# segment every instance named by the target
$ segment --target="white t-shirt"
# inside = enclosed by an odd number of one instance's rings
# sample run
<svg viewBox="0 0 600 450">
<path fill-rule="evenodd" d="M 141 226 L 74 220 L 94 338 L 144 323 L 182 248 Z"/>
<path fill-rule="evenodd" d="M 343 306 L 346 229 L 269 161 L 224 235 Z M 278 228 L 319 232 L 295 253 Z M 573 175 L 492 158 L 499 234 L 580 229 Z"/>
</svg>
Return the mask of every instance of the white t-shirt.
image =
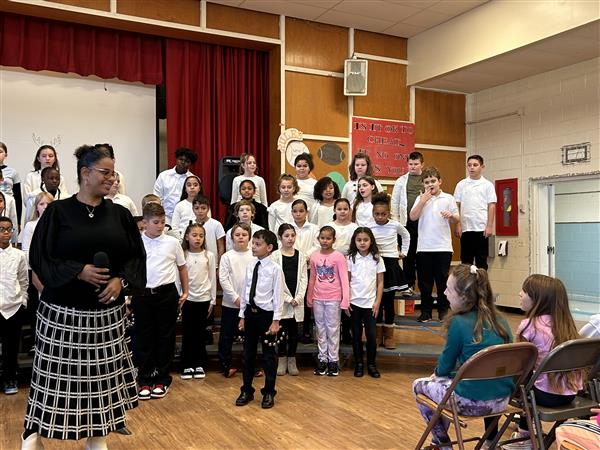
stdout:
<svg viewBox="0 0 600 450">
<path fill-rule="evenodd" d="M 347 257 L 348 266 L 348 270 L 351 275 L 350 288 L 350 303 L 361 308 L 371 308 L 376 300 L 377 288 L 377 274 L 382 273 L 386 271 L 382 256 L 377 262 L 370 253 L 364 257 L 357 253 L 354 262 L 352 257 Z"/>
<path fill-rule="evenodd" d="M 346 257 L 350 245 L 352 236 L 354 232 L 358 226 L 356 223 L 352 222 L 346 225 L 338 225 L 333 221 L 325 224 L 334 228 L 336 232 L 336 239 L 333 245 L 333 248 L 341 253 Z"/>
<path fill-rule="evenodd" d="M 440 191 L 439 195 L 432 197 L 425 205 L 419 218 L 418 231 L 417 252 L 453 252 L 452 245 L 450 222 L 441 216 L 441 211 L 448 210 L 453 214 L 458 213 L 458 209 L 454 196 Z M 416 199 L 411 212 L 420 203 L 420 194 Z"/>
<path fill-rule="evenodd" d="M 277 234 L 279 227 L 284 223 L 294 224 L 292 213 L 292 204 L 295 198 L 289 203 L 278 200 L 274 202 L 267 208 L 268 214 L 268 222 L 269 230 Z"/>
<path fill-rule="evenodd" d="M 239 252 L 235 250 L 231 250 L 223 254 L 220 261 L 219 270 L 219 278 L 223 293 L 223 299 L 222 304 L 227 307 L 240 309 L 234 302 L 237 298 L 241 298 L 242 291 L 244 284 L 246 271 L 246 267 L 254 261 L 254 257 L 252 255 L 252 251 L 249 249 L 245 251 Z"/>
<path fill-rule="evenodd" d="M 133 217 L 138 215 L 138 211 L 136 206 L 132 199 L 128 196 L 124 194 L 117 193 L 111 200 L 112 200 L 114 204 L 118 204 L 124 207 L 129 210 Z"/>
<path fill-rule="evenodd" d="M 454 195 L 456 202 L 460 203 L 460 212 L 462 231 L 484 231 L 487 224 L 488 216 L 488 204 L 497 202 L 497 198 L 494 186 L 490 181 L 481 176 L 478 180 L 467 178 L 460 181 L 455 188 Z"/>
<path fill-rule="evenodd" d="M 202 251 L 197 253 L 188 251 L 186 257 L 186 262 L 189 278 L 189 294 L 186 301 L 199 302 L 203 302 L 210 301 L 214 306 L 216 303 L 216 268 L 215 255 L 209 251 Z"/>
<path fill-rule="evenodd" d="M 226 233 L 226 251 L 232 250 L 233 248 L 233 240 L 231 235 L 232 229 L 231 227 Z M 250 240 L 251 240 L 254 233 L 260 230 L 265 229 L 257 224 L 251 223 L 251 233 Z"/>
<path fill-rule="evenodd" d="M 341 194 L 341 198 L 345 198 L 348 199 L 351 205 L 353 204 L 357 194 L 358 189 L 357 186 L 358 180 L 349 180 L 345 184 Z M 383 187 L 379 181 L 375 179 L 375 184 L 379 192 L 384 192 Z"/>
<path fill-rule="evenodd" d="M 299 191 L 296 195 L 296 199 L 297 198 L 304 200 L 307 204 L 310 214 L 310 210 L 315 203 L 314 194 L 314 187 L 317 182 L 317 180 L 313 178 L 302 179 L 296 179 L 299 187 Z"/>
<path fill-rule="evenodd" d="M 374 224 L 373 211 L 373 206 L 371 202 L 365 202 L 363 201 L 358 204 L 355 209 L 356 211 L 355 218 L 355 222 L 359 226 L 369 227 Z"/>
<path fill-rule="evenodd" d="M 183 238 L 186 229 L 190 222 L 195 223 L 196 221 L 196 217 L 193 210 L 193 203 L 185 199 L 177 203 L 174 210 L 170 225 L 171 225 L 172 229 L 180 233 Z"/>
<path fill-rule="evenodd" d="M 293 247 L 301 251 L 309 258 L 314 251 L 320 248 L 318 241 L 319 230 L 315 224 L 306 221 L 300 229 L 295 223 L 291 223 L 296 231 L 296 239 Z"/>
<path fill-rule="evenodd" d="M 221 223 L 216 220 L 212 218 L 208 218 L 208 220 L 202 225 L 205 230 L 205 241 L 207 250 L 211 252 L 218 258 L 217 240 L 221 238 L 225 237 L 225 232 Z"/>
<path fill-rule="evenodd" d="M 167 284 L 176 282 L 178 272 L 177 268 L 186 264 L 186 262 L 183 250 L 180 243 L 176 238 L 163 234 L 155 238 L 148 237 L 144 232 L 141 237 L 146 251 L 147 288 L 153 288 Z"/>
<path fill-rule="evenodd" d="M 316 201 L 309 213 L 309 221 L 317 226 L 319 229 L 325 225 L 333 220 L 334 210 L 334 206 L 333 204 L 329 206 L 323 205 L 320 201 Z"/>
<path fill-rule="evenodd" d="M 184 174 L 178 174 L 174 168 L 171 168 L 164 171 L 159 174 L 154 184 L 153 193 L 159 197 L 166 213 L 167 219 L 167 223 L 170 225 L 175 206 L 180 200 L 185 180 L 194 174 L 188 171 Z"/>
<path fill-rule="evenodd" d="M 26 253 L 27 261 L 29 261 L 29 250 L 34 232 L 37 225 L 39 221 L 39 217 L 38 219 L 32 220 L 26 223 L 22 231 L 21 236 L 21 250 Z"/>
<path fill-rule="evenodd" d="M 232 183 L 232 194 L 230 203 L 233 204 L 237 202 L 242 199 L 241 195 L 239 191 L 240 184 L 245 180 L 251 180 L 254 184 L 256 188 L 254 193 L 253 199 L 262 204 L 266 207 L 268 206 L 267 197 L 267 192 L 265 182 L 263 178 L 257 175 L 251 176 L 240 175 L 235 177 Z"/>
</svg>

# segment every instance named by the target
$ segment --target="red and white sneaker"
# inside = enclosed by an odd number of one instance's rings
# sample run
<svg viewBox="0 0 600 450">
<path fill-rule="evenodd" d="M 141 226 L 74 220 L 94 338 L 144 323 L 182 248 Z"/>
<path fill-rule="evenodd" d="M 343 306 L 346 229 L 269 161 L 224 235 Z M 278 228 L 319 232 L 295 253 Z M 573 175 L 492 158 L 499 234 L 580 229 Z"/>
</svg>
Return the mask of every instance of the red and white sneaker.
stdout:
<svg viewBox="0 0 600 450">
<path fill-rule="evenodd" d="M 156 384 L 152 390 L 151 393 L 151 398 L 160 398 L 164 397 L 167 393 L 169 389 L 169 386 L 160 384 Z"/>
<path fill-rule="evenodd" d="M 149 400 L 151 397 L 151 387 L 147 385 L 141 386 L 138 392 L 138 399 L 141 400 Z"/>
</svg>

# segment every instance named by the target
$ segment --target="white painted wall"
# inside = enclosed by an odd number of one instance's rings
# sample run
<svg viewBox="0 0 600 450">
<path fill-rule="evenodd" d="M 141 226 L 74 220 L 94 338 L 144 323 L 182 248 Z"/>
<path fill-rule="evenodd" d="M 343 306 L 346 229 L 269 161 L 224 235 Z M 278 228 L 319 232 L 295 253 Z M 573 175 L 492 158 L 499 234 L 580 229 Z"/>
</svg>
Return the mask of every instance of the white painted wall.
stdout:
<svg viewBox="0 0 600 450">
<path fill-rule="evenodd" d="M 109 143 L 114 146 L 116 158 L 116 168 L 124 174 L 127 193 L 139 206 L 141 197 L 152 190 L 156 169 L 155 92 L 154 86 L 80 77 L 74 74 L 60 74 L 49 72 L 35 72 L 3 67 L 0 71 L 0 140 L 8 146 L 8 158 L 5 163 L 20 172 L 22 182 L 33 167 L 33 160 L 37 149 L 41 144 L 35 141 L 35 137 L 39 138 L 42 144 L 51 144 L 57 149 L 60 167 L 70 193 L 77 193 L 75 149 L 82 144 Z"/>
<path fill-rule="evenodd" d="M 532 211 L 529 187 L 531 178 L 558 176 L 588 173 L 600 170 L 600 59 L 594 59 L 472 94 L 467 96 L 467 122 L 476 122 L 515 112 L 519 114 L 469 125 L 467 131 L 468 154 L 479 153 L 484 157 L 486 166 L 485 176 L 491 180 L 510 178 L 519 178 L 519 237 L 500 237 L 509 241 L 509 255 L 504 258 L 491 258 L 490 277 L 495 293 L 499 294 L 498 304 L 518 307 L 518 293 L 524 278 L 530 274 L 532 258 L 530 240 L 530 221 L 536 220 L 537 211 Z M 561 165 L 561 146 L 591 141 L 592 162 L 565 166 Z"/>
</svg>

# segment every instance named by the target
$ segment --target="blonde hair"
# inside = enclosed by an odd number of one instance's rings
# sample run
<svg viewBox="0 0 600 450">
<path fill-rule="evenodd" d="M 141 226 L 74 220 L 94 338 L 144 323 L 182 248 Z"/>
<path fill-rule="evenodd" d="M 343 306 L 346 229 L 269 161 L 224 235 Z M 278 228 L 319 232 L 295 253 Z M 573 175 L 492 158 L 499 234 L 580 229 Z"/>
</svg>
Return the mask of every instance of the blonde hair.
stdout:
<svg viewBox="0 0 600 450">
<path fill-rule="evenodd" d="M 55 200 L 53 195 L 47 192 L 44 191 L 37 194 L 34 201 L 34 207 L 31 216 L 32 217 L 28 220 L 35 220 L 39 219 L 40 216 L 38 210 L 38 206 L 44 197 L 45 198 L 47 199 L 49 203 Z"/>
</svg>

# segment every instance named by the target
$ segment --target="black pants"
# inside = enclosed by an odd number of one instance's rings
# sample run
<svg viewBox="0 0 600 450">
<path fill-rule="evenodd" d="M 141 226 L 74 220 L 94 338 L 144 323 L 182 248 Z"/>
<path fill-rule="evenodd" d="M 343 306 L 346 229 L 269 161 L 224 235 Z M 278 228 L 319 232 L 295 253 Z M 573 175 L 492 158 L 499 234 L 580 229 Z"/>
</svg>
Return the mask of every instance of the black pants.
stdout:
<svg viewBox="0 0 600 450">
<path fill-rule="evenodd" d="M 389 291 L 387 292 L 383 292 L 381 301 L 376 321 L 378 323 L 384 323 L 387 325 L 394 324 L 395 310 L 394 305 L 395 291 Z"/>
<path fill-rule="evenodd" d="M 281 357 L 295 357 L 296 355 L 298 341 L 297 324 L 295 318 L 289 318 L 285 319 L 281 319 L 280 324 L 285 332 L 286 339 L 283 340 L 278 346 L 278 355 Z"/>
<path fill-rule="evenodd" d="M 174 284 L 171 288 L 156 294 L 144 296 L 133 296 L 132 303 L 135 316 L 135 328 L 136 338 L 135 342 L 137 349 L 135 353 L 137 366 L 139 371 L 138 381 L 141 386 L 155 384 L 170 385 L 172 379 L 170 371 L 175 349 L 175 332 L 178 313 L 178 302 L 179 296 Z"/>
<path fill-rule="evenodd" d="M 402 268 L 409 287 L 414 288 L 416 281 L 416 253 L 418 237 L 418 221 L 412 221 L 408 219 L 406 224 L 406 228 L 410 236 L 410 243 L 408 253 L 403 260 Z"/>
<path fill-rule="evenodd" d="M 362 331 L 364 325 L 366 341 L 367 365 L 375 365 L 375 361 L 377 345 L 376 338 L 376 322 L 373 316 L 372 308 L 363 308 L 353 305 L 352 306 L 351 317 L 353 336 L 353 354 L 356 363 L 363 363 L 363 354 Z"/>
<path fill-rule="evenodd" d="M 259 309 L 257 313 L 253 313 L 248 305 L 245 311 L 244 329 L 245 333 L 243 357 L 243 383 L 241 390 L 248 393 L 254 393 L 254 389 L 252 385 L 255 373 L 255 362 L 258 343 L 260 342 L 262 346 L 262 363 L 265 374 L 265 384 L 261 392 L 265 396 L 267 393 L 276 394 L 275 386 L 277 365 L 277 360 L 276 347 L 268 345 L 264 343 L 264 337 L 270 326 L 273 320 L 273 312 Z"/>
<path fill-rule="evenodd" d="M 461 244 L 461 253 L 460 255 L 462 263 L 471 265 L 475 260 L 475 265 L 479 268 L 487 270 L 488 268 L 487 259 L 489 254 L 488 239 L 484 236 L 484 232 L 480 231 L 468 231 L 462 233 L 460 240 Z"/>
<path fill-rule="evenodd" d="M 537 404 L 541 406 L 552 407 L 556 407 L 566 405 L 572 402 L 577 395 L 562 395 L 558 394 L 550 393 L 540 390 L 534 386 L 534 393 Z M 519 422 L 519 427 L 523 430 L 528 430 L 528 426 L 526 418 L 522 416 Z"/>
<path fill-rule="evenodd" d="M 238 331 L 239 319 L 239 309 L 222 306 L 221 311 L 221 318 L 219 339 L 218 348 L 218 354 L 222 369 L 226 376 L 232 364 L 232 348 L 234 337 Z"/>
<path fill-rule="evenodd" d="M 450 306 L 444 293 L 446 286 L 452 255 L 452 252 L 417 252 L 418 284 L 421 296 L 421 311 L 431 315 L 433 307 L 433 301 L 432 294 L 434 281 L 437 291 L 437 304 L 438 312 L 446 312 Z"/>
<path fill-rule="evenodd" d="M 0 314 L 0 341 L 2 344 L 2 365 L 4 382 L 11 381 L 16 381 L 17 377 L 17 362 L 21 331 L 23 320 L 24 308 L 22 305 L 11 317 L 7 319 Z"/>
<path fill-rule="evenodd" d="M 200 302 L 186 301 L 182 307 L 182 348 L 181 357 L 182 369 L 189 368 L 206 367 L 207 359 L 207 354 L 205 340 L 205 331 L 208 320 L 208 312 L 210 305 L 209 301 Z"/>
</svg>

